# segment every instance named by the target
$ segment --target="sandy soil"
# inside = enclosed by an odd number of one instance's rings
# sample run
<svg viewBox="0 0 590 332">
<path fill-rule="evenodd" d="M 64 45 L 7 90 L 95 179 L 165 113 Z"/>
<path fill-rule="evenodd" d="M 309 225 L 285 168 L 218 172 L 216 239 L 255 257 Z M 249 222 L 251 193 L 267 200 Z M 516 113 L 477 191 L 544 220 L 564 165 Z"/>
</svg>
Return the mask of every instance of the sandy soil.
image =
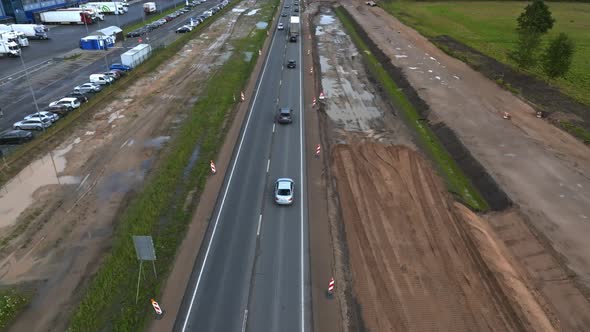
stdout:
<svg viewBox="0 0 590 332">
<path fill-rule="evenodd" d="M 153 74 L 139 80 L 120 93 L 111 103 L 101 106 L 90 121 L 78 126 L 57 151 L 52 151 L 55 169 L 49 155 L 33 163 L 7 185 L 0 199 L 0 205 L 11 219 L 2 219 L 3 234 L 7 234 L 22 225 L 27 229 L 0 250 L 0 284 L 5 285 L 31 282 L 37 290 L 35 298 L 12 327 L 12 331 L 26 331 L 65 330 L 69 313 L 81 295 L 78 290 L 87 284 L 109 246 L 116 217 L 153 167 L 157 167 L 159 153 L 195 101 L 199 84 L 208 78 L 208 74 L 224 62 L 230 51 L 224 47 L 224 42 L 240 33 L 233 34 L 239 13 L 231 12 L 222 17 L 205 31 L 202 36 L 192 41 L 176 56 Z"/>
<path fill-rule="evenodd" d="M 492 274 L 487 272 L 463 228 L 443 184 L 426 161 L 415 152 L 405 147 L 376 144 L 340 145 L 335 148 L 333 157 L 339 197 L 349 250 L 351 268 L 354 276 L 353 286 L 359 298 L 363 319 L 368 329 L 375 331 L 519 331 L 527 328 L 518 318 Z"/>
<path fill-rule="evenodd" d="M 379 8 L 369 8 L 360 2 L 347 1 L 341 2 L 365 30 L 369 36 L 390 58 L 393 64 L 402 69 L 408 80 L 421 97 L 431 108 L 429 120 L 436 123 L 442 121 L 454 131 L 465 145 L 515 203 L 528 220 L 527 225 L 533 227 L 539 240 L 530 246 L 542 245 L 546 253 L 536 258 L 545 260 L 539 265 L 555 266 L 555 259 L 567 269 L 574 271 L 575 275 L 564 272 L 562 267 L 559 274 L 568 276 L 563 282 L 573 286 L 572 276 L 586 288 L 590 285 L 590 242 L 586 240 L 590 234 L 590 172 L 590 149 L 572 137 L 545 121 L 534 117 L 534 110 L 527 104 L 459 61 L 446 55 L 415 31 L 405 26 Z M 549 292 L 547 288 L 541 288 L 542 293 L 555 309 L 561 322 L 572 322 L 572 326 L 564 325 L 565 329 L 583 326 L 590 318 L 588 310 L 568 310 L 560 304 L 570 301 L 571 293 L 558 291 Z M 544 271 L 538 267 L 526 269 L 534 280 L 548 280 L 554 271 Z M 501 114 L 506 111 L 513 115 L 510 121 L 502 119 Z M 580 299 L 582 295 L 574 288 L 567 288 L 575 293 L 572 298 Z M 507 246 L 516 257 L 522 257 L 511 245 Z M 503 234 L 502 240 L 518 235 Z M 582 308 L 588 308 L 587 302 Z"/>
</svg>

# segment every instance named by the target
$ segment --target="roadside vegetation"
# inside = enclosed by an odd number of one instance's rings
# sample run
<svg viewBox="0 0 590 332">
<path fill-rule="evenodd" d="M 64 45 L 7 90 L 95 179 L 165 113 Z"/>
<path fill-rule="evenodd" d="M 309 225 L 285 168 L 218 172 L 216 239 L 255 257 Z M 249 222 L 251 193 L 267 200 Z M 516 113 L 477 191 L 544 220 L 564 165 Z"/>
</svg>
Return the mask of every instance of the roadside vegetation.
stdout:
<svg viewBox="0 0 590 332">
<path fill-rule="evenodd" d="M 335 11 L 352 40 L 362 55 L 369 70 L 373 77 L 377 80 L 389 97 L 400 110 L 409 126 L 415 131 L 422 146 L 436 164 L 446 182 L 449 189 L 453 193 L 466 204 L 476 211 L 483 211 L 489 208 L 487 203 L 471 182 L 460 169 L 449 153 L 440 142 L 434 132 L 430 129 L 428 125 L 421 121 L 421 116 L 378 60 L 372 53 L 370 49 L 363 39 L 358 33 L 352 20 L 347 12 L 341 7 L 337 7 Z"/>
<path fill-rule="evenodd" d="M 0 290 L 0 329 L 6 328 L 12 321 L 20 311 L 29 301 L 29 297 L 26 296 L 20 293 L 15 290 Z"/>
<path fill-rule="evenodd" d="M 258 57 L 257 49 L 261 49 L 266 38 L 266 30 L 254 29 L 247 37 L 232 42 L 232 56 L 208 81 L 201 98 L 195 105 L 177 136 L 171 140 L 169 147 L 162 157 L 162 163 L 155 169 L 142 190 L 133 200 L 117 223 L 112 250 L 87 290 L 70 323 L 70 331 L 98 331 L 103 329 L 118 331 L 139 331 L 144 327 L 149 313 L 154 312 L 148 300 L 157 296 L 174 261 L 176 251 L 183 238 L 192 210 L 184 205 L 196 187 L 197 196 L 203 188 L 210 172 L 208 162 L 213 159 L 222 143 L 230 113 L 235 106 L 234 95 L 243 89 L 252 72 Z M 156 264 L 158 279 L 147 268 L 139 293 L 139 304 L 135 303 L 138 263 L 131 239 L 132 235 L 153 235 L 158 260 Z M 146 66 L 153 68 L 179 51 L 187 40 L 195 36 L 197 29 L 172 44 Z M 260 20 L 270 22 L 279 2 L 273 1 L 259 12 Z M 199 158 L 193 168 L 187 168 L 195 149 L 199 149 Z M 252 52 L 253 56 L 248 61 L 244 59 L 243 52 Z M 230 10 L 232 4 L 224 10 Z"/>
<path fill-rule="evenodd" d="M 443 35 L 447 35 L 499 61 L 515 68 L 519 67 L 517 62 L 508 55 L 517 48 L 519 37 L 517 19 L 527 4 L 526 2 L 507 1 L 423 2 L 386 0 L 379 5 L 424 35 L 431 38 Z M 521 69 L 558 87 L 561 91 L 586 105 L 590 106 L 590 67 L 590 35 L 588 27 L 588 18 L 590 14 L 590 4 L 577 2 L 548 2 L 547 5 L 555 22 L 539 43 L 539 48 L 545 50 L 550 41 L 557 39 L 562 32 L 576 46 L 569 70 L 563 77 L 550 78 L 551 70 L 547 71 L 547 62 L 539 61 L 528 68 Z M 524 43 L 537 42 L 531 35 L 521 35 L 520 39 Z"/>
</svg>

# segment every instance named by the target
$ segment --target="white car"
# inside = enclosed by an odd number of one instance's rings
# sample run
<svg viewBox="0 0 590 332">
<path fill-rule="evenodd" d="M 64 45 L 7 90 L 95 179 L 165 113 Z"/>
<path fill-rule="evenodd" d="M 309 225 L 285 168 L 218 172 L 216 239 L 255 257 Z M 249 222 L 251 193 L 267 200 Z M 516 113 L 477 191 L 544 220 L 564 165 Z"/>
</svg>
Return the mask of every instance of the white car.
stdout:
<svg viewBox="0 0 590 332">
<path fill-rule="evenodd" d="M 24 120 L 14 123 L 13 128 L 16 130 L 42 130 L 51 126 L 51 121 L 47 119 L 42 120 L 40 119 L 27 119 L 29 120 Z"/>
<path fill-rule="evenodd" d="M 74 109 L 78 108 L 80 107 L 80 103 L 77 98 L 63 98 L 61 99 L 53 102 L 49 104 L 49 108 L 50 107 L 57 105 L 64 105 L 72 107 Z"/>
<path fill-rule="evenodd" d="M 290 205 L 293 203 L 294 191 L 294 181 L 289 178 L 278 178 L 275 184 L 275 202 L 280 205 Z"/>
<path fill-rule="evenodd" d="M 41 112 L 31 114 L 26 116 L 24 119 L 26 120 L 33 119 L 47 119 L 51 121 L 52 123 L 58 120 L 59 116 L 56 114 L 50 112 L 44 111 L 39 111 Z"/>
<path fill-rule="evenodd" d="M 283 23 L 278 23 L 277 29 L 280 30 L 284 30 L 284 26 Z"/>
</svg>

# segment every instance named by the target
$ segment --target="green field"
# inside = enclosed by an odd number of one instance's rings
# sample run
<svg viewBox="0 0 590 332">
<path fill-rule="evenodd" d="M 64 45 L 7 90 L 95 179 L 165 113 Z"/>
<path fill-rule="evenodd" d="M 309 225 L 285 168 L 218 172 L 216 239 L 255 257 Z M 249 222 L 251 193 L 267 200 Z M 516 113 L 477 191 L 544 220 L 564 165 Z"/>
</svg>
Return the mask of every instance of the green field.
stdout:
<svg viewBox="0 0 590 332">
<path fill-rule="evenodd" d="M 427 37 L 433 37 L 441 35 L 448 35 L 473 48 L 504 63 L 514 65 L 507 57 L 507 51 L 513 48 L 516 40 L 516 20 L 528 2 L 504 1 L 476 2 L 436 2 L 388 1 L 381 2 L 380 6 Z M 570 72 L 564 77 L 551 82 L 558 87 L 565 93 L 590 106 L 590 46 L 590 3 L 558 2 L 547 2 L 556 22 L 552 30 L 544 37 L 544 41 L 562 32 L 566 33 L 576 42 L 576 51 Z M 546 79 L 539 67 L 529 70 L 537 76 Z"/>
</svg>

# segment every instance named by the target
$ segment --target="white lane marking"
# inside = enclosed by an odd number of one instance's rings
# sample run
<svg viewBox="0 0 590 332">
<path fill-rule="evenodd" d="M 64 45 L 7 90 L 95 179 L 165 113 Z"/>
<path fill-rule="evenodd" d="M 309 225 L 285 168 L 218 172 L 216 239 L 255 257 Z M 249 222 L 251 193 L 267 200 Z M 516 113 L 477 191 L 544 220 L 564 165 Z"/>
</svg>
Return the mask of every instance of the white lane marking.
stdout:
<svg viewBox="0 0 590 332">
<path fill-rule="evenodd" d="M 272 131 L 274 134 L 275 130 L 276 123 L 273 123 L 273 127 Z"/>
<path fill-rule="evenodd" d="M 283 85 L 282 84 L 282 80 L 279 81 L 279 86 Z"/>
<path fill-rule="evenodd" d="M 248 313 L 248 309 L 245 309 L 243 321 L 242 328 L 242 332 L 245 332 L 246 330 L 246 326 Z"/>
<path fill-rule="evenodd" d="M 126 140 L 120 147 L 121 150 L 124 146 L 126 146 L 130 139 L 130 138 Z"/>
<path fill-rule="evenodd" d="M 304 220 L 303 215 L 304 211 L 303 206 L 304 206 L 303 193 L 303 169 L 304 165 L 303 160 L 303 148 L 304 146 L 303 133 L 304 113 L 302 109 L 303 101 L 303 84 L 302 75 L 303 67 L 300 65 L 300 103 L 299 107 L 300 113 L 300 189 L 300 214 L 301 218 L 300 235 L 300 267 L 301 273 L 300 277 L 301 287 L 301 304 L 301 331 L 305 332 L 305 294 L 304 287 L 305 289 L 304 258 Z M 299 44 L 299 63 L 302 64 L 302 40 Z"/>
<path fill-rule="evenodd" d="M 257 236 L 261 235 L 260 234 L 261 224 L 262 218 L 262 214 L 260 214 L 259 219 L 257 230 Z"/>
<path fill-rule="evenodd" d="M 86 175 L 78 187 L 77 190 L 80 190 L 87 180 L 90 175 L 90 173 Z"/>
<path fill-rule="evenodd" d="M 268 159 L 267 164 L 266 172 L 268 173 L 269 172 L 270 160 L 271 159 Z"/>
<path fill-rule="evenodd" d="M 258 83 L 253 101 L 251 105 L 245 128 L 241 136 L 237 152 L 231 169 L 229 178 L 226 186 L 224 192 L 221 203 L 220 208 L 214 223 L 213 231 L 208 243 L 204 258 L 191 299 L 187 314 L 181 331 L 184 332 L 186 331 L 187 326 L 198 290 L 208 258 L 212 243 L 214 239 L 221 214 L 223 209 L 227 194 L 231 184 L 236 165 L 240 155 L 245 136 L 248 130 L 254 106 L 256 102 L 260 88 L 261 83 L 264 81 L 264 76 L 269 63 L 268 59 L 271 51 L 268 51 L 261 77 Z M 269 50 L 272 50 L 275 39 L 277 35 L 274 33 Z"/>
</svg>

